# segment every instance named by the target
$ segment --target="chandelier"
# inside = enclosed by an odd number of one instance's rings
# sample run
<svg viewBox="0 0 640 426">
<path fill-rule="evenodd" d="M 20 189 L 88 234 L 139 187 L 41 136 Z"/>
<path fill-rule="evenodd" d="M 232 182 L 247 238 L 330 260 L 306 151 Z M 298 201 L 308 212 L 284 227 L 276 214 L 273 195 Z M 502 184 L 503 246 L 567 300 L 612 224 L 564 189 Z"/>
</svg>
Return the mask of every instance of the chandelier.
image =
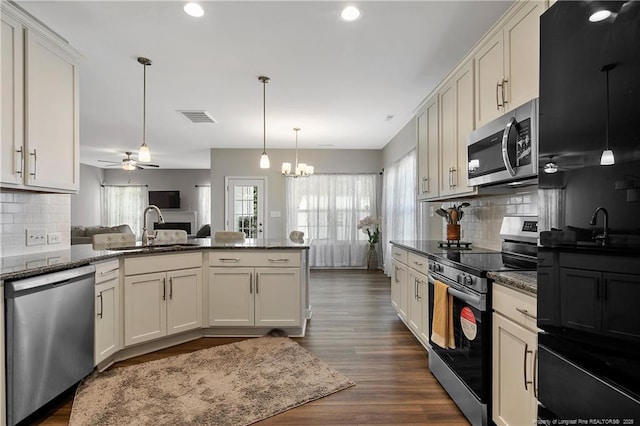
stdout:
<svg viewBox="0 0 640 426">
<path fill-rule="evenodd" d="M 305 163 L 298 163 L 298 133 L 300 130 L 300 128 L 294 128 L 296 136 L 295 155 L 295 167 L 292 171 L 292 164 L 288 162 L 282 162 L 282 174 L 286 177 L 308 177 L 314 173 L 314 167 Z"/>
</svg>

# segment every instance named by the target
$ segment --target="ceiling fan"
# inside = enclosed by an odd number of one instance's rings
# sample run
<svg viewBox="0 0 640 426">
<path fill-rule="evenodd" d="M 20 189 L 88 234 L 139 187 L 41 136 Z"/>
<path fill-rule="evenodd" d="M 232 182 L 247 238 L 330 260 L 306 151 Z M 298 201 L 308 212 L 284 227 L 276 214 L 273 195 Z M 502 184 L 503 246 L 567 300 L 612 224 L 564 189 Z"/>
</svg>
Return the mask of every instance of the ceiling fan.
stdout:
<svg viewBox="0 0 640 426">
<path fill-rule="evenodd" d="M 158 168 L 160 166 L 156 164 L 140 163 L 135 159 L 131 158 L 132 152 L 128 151 L 124 153 L 127 155 L 120 162 L 116 161 L 104 160 L 96 160 L 100 162 L 111 163 L 113 164 L 107 165 L 107 167 L 114 167 L 119 166 L 124 170 L 131 171 L 137 169 L 144 169 L 148 167 Z"/>
</svg>

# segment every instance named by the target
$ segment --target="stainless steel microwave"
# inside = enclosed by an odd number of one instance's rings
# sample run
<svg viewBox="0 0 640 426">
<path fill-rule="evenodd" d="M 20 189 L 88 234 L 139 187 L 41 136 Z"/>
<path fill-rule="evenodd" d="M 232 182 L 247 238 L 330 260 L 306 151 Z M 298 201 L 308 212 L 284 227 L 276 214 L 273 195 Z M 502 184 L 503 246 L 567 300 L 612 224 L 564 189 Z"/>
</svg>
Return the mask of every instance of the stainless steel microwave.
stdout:
<svg viewBox="0 0 640 426">
<path fill-rule="evenodd" d="M 509 183 L 531 179 L 537 177 L 538 169 L 538 99 L 536 98 L 477 129 L 470 134 L 467 147 L 468 161 L 468 185 L 473 186 L 484 186 L 502 183 Z"/>
</svg>

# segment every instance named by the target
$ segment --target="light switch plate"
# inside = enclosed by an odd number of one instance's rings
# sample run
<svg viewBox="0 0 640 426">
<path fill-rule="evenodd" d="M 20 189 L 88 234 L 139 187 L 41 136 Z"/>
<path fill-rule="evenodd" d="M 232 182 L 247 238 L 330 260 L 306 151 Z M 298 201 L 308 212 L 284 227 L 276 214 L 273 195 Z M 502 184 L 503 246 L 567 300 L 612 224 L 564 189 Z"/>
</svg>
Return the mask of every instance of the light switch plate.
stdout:
<svg viewBox="0 0 640 426">
<path fill-rule="evenodd" d="M 46 229 L 39 229 L 33 228 L 31 229 L 27 228 L 26 231 L 26 246 L 46 245 Z"/>
<path fill-rule="evenodd" d="M 56 232 L 52 233 L 48 233 L 47 236 L 47 244 L 59 244 L 61 241 L 61 233 L 59 232 Z"/>
</svg>

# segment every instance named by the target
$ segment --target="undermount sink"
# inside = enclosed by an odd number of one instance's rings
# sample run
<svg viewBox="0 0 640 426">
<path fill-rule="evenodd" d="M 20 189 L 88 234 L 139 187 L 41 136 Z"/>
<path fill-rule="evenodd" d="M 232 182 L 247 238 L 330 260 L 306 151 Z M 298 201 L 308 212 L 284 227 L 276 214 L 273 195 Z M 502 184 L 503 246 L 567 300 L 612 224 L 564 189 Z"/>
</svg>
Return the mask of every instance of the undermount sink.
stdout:
<svg viewBox="0 0 640 426">
<path fill-rule="evenodd" d="M 156 244 L 144 246 L 140 245 L 130 246 L 117 246 L 105 247 L 106 250 L 118 251 L 137 250 L 143 250 L 148 251 L 156 249 L 171 248 L 192 247 L 196 246 L 200 246 L 200 244 L 194 243 L 167 243 L 165 244 Z"/>
</svg>

